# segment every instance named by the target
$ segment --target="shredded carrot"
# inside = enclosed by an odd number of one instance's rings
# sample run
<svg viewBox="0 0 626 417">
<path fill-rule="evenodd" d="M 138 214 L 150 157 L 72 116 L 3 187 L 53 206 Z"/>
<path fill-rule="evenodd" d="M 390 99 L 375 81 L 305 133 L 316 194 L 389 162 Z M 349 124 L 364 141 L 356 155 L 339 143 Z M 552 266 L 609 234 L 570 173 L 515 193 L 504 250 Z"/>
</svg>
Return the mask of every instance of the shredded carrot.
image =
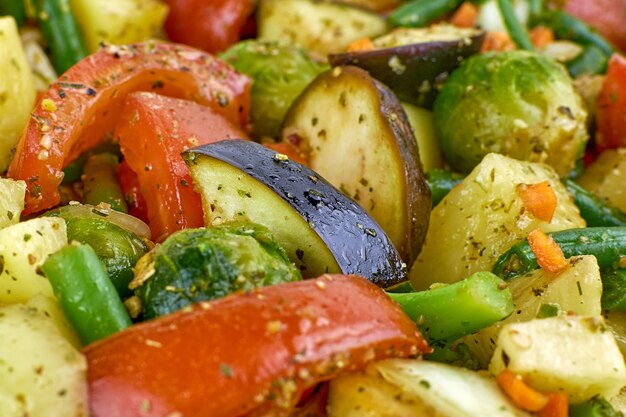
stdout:
<svg viewBox="0 0 626 417">
<path fill-rule="evenodd" d="M 543 26 L 537 26 L 530 31 L 530 35 L 531 41 L 536 48 L 542 48 L 551 43 L 555 42 L 555 36 L 553 30 L 547 27 Z"/>
<path fill-rule="evenodd" d="M 457 10 L 450 19 L 450 23 L 456 26 L 466 28 L 470 28 L 476 26 L 479 11 L 477 7 L 473 4 L 469 2 L 464 2 Z"/>
<path fill-rule="evenodd" d="M 527 385 L 523 380 L 521 376 L 514 373 L 507 368 L 496 377 L 496 380 L 499 385 L 516 406 L 527 411 L 536 412 L 543 409 L 548 403 L 549 397 Z"/>
<path fill-rule="evenodd" d="M 538 413 L 538 417 L 568 417 L 568 397 L 566 393 L 556 392 L 547 394 L 549 399 L 547 405 L 542 409 Z"/>
<path fill-rule="evenodd" d="M 482 52 L 493 51 L 503 51 L 512 50 L 516 49 L 515 43 L 511 39 L 507 33 L 501 32 L 487 32 L 486 36 L 481 49 Z"/>
<path fill-rule="evenodd" d="M 525 207 L 534 217 L 547 222 L 551 222 L 557 205 L 557 197 L 548 180 L 531 185 L 521 184 L 517 187 L 517 193 L 521 198 Z"/>
<path fill-rule="evenodd" d="M 369 38 L 363 38 L 353 42 L 348 45 L 346 51 L 350 52 L 369 51 L 374 49 L 374 45 L 371 39 Z"/>
<path fill-rule="evenodd" d="M 538 263 L 541 268 L 552 273 L 557 273 L 561 272 L 569 266 L 569 262 L 565 258 L 563 252 L 558 244 L 549 236 L 538 229 L 534 229 L 528 236 L 528 241 L 531 249 L 535 255 Z"/>
</svg>

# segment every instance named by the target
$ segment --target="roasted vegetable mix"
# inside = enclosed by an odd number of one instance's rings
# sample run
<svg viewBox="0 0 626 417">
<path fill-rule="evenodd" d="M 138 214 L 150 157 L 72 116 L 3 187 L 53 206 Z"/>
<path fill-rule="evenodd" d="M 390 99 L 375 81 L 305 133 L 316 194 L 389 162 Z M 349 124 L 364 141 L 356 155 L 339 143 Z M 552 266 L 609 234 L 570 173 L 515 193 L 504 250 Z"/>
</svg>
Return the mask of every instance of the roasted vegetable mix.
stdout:
<svg viewBox="0 0 626 417">
<path fill-rule="evenodd" d="M 616 417 L 626 415 L 626 37 L 623 0 L 0 0 L 0 231 L 0 416 L 5 417 L 226 417 L 257 416 L 328 417 Z"/>
</svg>

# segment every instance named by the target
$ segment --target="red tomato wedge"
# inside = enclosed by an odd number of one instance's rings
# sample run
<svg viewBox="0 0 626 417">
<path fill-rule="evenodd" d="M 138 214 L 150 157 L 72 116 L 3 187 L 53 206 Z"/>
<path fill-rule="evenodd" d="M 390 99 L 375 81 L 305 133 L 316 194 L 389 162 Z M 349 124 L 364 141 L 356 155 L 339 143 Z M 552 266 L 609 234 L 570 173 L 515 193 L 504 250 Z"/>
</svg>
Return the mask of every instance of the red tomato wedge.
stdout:
<svg viewBox="0 0 626 417">
<path fill-rule="evenodd" d="M 618 54 L 614 54 L 609 62 L 605 80 L 600 94 L 597 101 L 596 126 L 596 146 L 599 151 L 609 148 L 626 147 L 626 58 Z"/>
<path fill-rule="evenodd" d="M 246 140 L 247 136 L 243 130 L 212 109 L 191 101 L 161 96 L 154 93 L 141 92 L 128 95 L 124 108 L 115 131 L 115 137 L 119 139 L 121 151 L 130 169 L 137 174 L 139 186 L 146 202 L 148 221 L 155 241 L 160 242 L 172 233 L 183 228 L 200 227 L 204 225 L 202 208 L 200 195 L 193 191 L 192 180 L 187 167 L 180 156 L 182 152 L 192 147 L 226 139 L 241 138 Z"/>
<path fill-rule="evenodd" d="M 200 48 L 210 52 L 223 51 L 238 41 L 254 8 L 255 1 L 251 0 L 166 0 L 170 8 L 170 12 L 165 23 L 165 30 L 171 40 Z"/>
<path fill-rule="evenodd" d="M 88 363 L 89 394 L 92 417 L 148 417 L 178 415 L 201 417 L 235 417 L 245 415 L 259 408 L 276 407 L 284 410 L 295 406 L 303 391 L 321 381 L 330 379 L 343 372 L 352 372 L 364 368 L 369 362 L 386 358 L 416 356 L 430 350 L 415 325 L 383 291 L 363 278 L 355 276 L 326 275 L 316 279 L 261 288 L 247 293 L 239 293 L 211 302 L 200 303 L 190 309 L 134 326 L 109 338 L 88 346 L 84 350 Z"/>
<path fill-rule="evenodd" d="M 128 214 L 138 218 L 147 223 L 148 223 L 148 218 L 145 198 L 143 196 L 137 175 L 132 170 L 126 161 L 127 160 L 122 160 L 118 169 L 118 180 L 123 191 L 128 208 Z"/>
<path fill-rule="evenodd" d="M 164 95 L 192 100 L 210 107 L 233 123 L 244 124 L 248 118 L 250 79 L 236 72 L 227 64 L 204 52 L 185 46 L 163 43 L 147 43 L 128 46 L 107 46 L 81 61 L 65 73 L 51 87 L 34 109 L 26 130 L 17 146 L 15 156 L 8 170 L 8 177 L 25 180 L 28 186 L 25 213 L 37 212 L 54 206 L 60 202 L 58 188 L 63 177 L 62 169 L 84 151 L 110 137 L 122 110 L 125 98 L 129 93 L 137 91 L 156 91 Z"/>
</svg>

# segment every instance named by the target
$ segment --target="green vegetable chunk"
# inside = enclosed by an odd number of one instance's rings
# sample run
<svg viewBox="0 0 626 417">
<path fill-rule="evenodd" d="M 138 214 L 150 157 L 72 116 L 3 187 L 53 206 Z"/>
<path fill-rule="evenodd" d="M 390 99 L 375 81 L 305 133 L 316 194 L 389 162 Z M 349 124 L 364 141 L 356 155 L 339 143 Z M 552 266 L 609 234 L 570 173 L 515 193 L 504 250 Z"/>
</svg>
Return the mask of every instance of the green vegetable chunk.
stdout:
<svg viewBox="0 0 626 417">
<path fill-rule="evenodd" d="M 98 205 L 101 203 L 106 203 L 110 205 L 112 209 L 125 213 L 129 211 L 117 176 L 119 161 L 118 156 L 110 153 L 103 153 L 89 157 L 84 167 L 84 181 L 83 201 L 85 204 Z"/>
<path fill-rule="evenodd" d="M 514 306 L 511 293 L 501 279 L 489 272 L 478 272 L 463 280 L 452 284 L 412 293 L 388 293 L 390 297 L 400 304 L 405 313 L 417 322 L 424 336 L 431 342 L 451 342 L 461 337 L 475 332 L 509 316 L 514 311 Z"/>
<path fill-rule="evenodd" d="M 600 49 L 593 45 L 589 45 L 575 58 L 566 64 L 568 71 L 573 78 L 577 78 L 585 75 L 600 74 L 604 74 L 606 71 L 608 63 L 608 58 Z"/>
<path fill-rule="evenodd" d="M 603 309 L 610 311 L 617 311 L 626 312 L 626 269 L 620 269 L 612 270 L 604 270 L 601 275 L 603 287 L 602 298 L 601 300 Z"/>
<path fill-rule="evenodd" d="M 432 202 L 433 207 L 437 205 L 456 185 L 462 182 L 465 177 L 463 175 L 442 169 L 434 169 L 427 172 L 427 180 L 431 190 Z"/>
<path fill-rule="evenodd" d="M 268 41 L 255 41 L 251 40 L 238 43 L 222 54 L 221 58 L 228 62 L 237 70 L 253 78 L 253 84 L 251 94 L 251 116 L 253 124 L 253 133 L 258 136 L 264 136 L 278 137 L 282 121 L 287 111 L 295 99 L 316 76 L 327 69 L 326 65 L 319 64 L 312 60 L 304 49 Z"/>
<path fill-rule="evenodd" d="M 571 405 L 569 409 L 569 417 L 624 417 L 623 413 L 616 411 L 610 403 L 606 399 L 599 397 L 595 397 L 580 404 Z"/>
<path fill-rule="evenodd" d="M 581 215 L 586 222 L 588 227 L 626 226 L 626 214 L 616 207 L 606 202 L 606 201 L 587 190 L 571 180 L 568 179 L 563 181 L 568 190 L 574 198 L 574 202 L 579 209 Z"/>
<path fill-rule="evenodd" d="M 511 51 L 502 53 L 488 53 L 473 56 L 463 62 L 459 68 L 453 72 L 435 101 L 434 108 L 435 128 L 447 162 L 457 171 L 468 172 L 481 161 L 487 153 L 496 152 L 521 160 L 546 163 L 554 167 L 558 174 L 564 177 L 572 170 L 588 139 L 586 126 L 587 112 L 564 67 L 550 59 L 528 51 Z"/>
<path fill-rule="evenodd" d="M 72 210 L 72 205 L 49 212 L 45 215 L 65 218 L 67 228 L 68 241 L 77 241 L 91 246 L 105 267 L 108 275 L 122 299 L 131 296 L 132 292 L 128 286 L 133 277 L 133 269 L 138 260 L 150 250 L 146 243 L 135 234 L 109 221 L 104 217 L 99 218 L 95 213 L 93 218 L 77 214 Z M 95 208 L 94 213 L 99 212 Z"/>
<path fill-rule="evenodd" d="M 265 227 L 257 224 L 240 222 L 233 222 L 211 228 L 188 229 L 175 233 L 140 260 L 131 287 L 142 302 L 144 318 L 148 319 L 171 313 L 192 303 L 219 298 L 236 291 L 252 289 L 256 287 L 301 280 L 300 271 L 290 262 L 284 249 L 278 245 L 273 236 Z"/>
<path fill-rule="evenodd" d="M 63 310 L 77 332 L 83 343 L 87 344 L 107 337 L 130 326 L 132 322 L 113 285 L 109 279 L 104 268 L 93 249 L 88 245 L 79 244 L 67 246 L 59 251 L 51 255 L 41 267 L 42 270 L 49 280 Z"/>
</svg>

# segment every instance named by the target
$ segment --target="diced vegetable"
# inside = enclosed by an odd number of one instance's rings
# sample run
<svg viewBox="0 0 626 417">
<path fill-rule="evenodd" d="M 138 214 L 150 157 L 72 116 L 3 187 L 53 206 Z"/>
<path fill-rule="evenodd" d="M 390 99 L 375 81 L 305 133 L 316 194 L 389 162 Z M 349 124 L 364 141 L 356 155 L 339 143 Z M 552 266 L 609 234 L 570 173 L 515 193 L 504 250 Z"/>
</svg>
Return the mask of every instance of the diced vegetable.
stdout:
<svg viewBox="0 0 626 417">
<path fill-rule="evenodd" d="M 30 66 L 33 77 L 34 86 L 36 91 L 45 91 L 57 80 L 58 76 L 48 57 L 40 44 L 43 40 L 39 30 L 28 27 L 21 30 L 21 35 L 22 43 L 26 57 Z M 7 0 L 12 2 L 15 0 Z"/>
<path fill-rule="evenodd" d="M 450 342 L 468 334 L 474 333 L 507 317 L 515 310 L 511 294 L 503 280 L 488 272 L 478 272 L 461 281 L 445 286 L 438 286 L 425 291 L 399 294 L 389 293 L 390 297 L 400 304 L 406 314 L 416 322 L 424 335 L 429 341 Z"/>
<path fill-rule="evenodd" d="M 623 417 L 623 414 L 618 413 L 606 399 L 599 397 L 593 397 L 593 398 L 582 403 L 573 405 L 569 411 L 569 417 Z"/>
<path fill-rule="evenodd" d="M 350 43 L 358 39 L 374 37 L 380 35 L 386 31 L 386 21 L 377 15 L 355 7 L 328 2 L 320 2 L 312 0 L 261 0 L 257 12 L 259 40 L 279 41 L 292 45 L 296 45 L 323 55 L 330 53 L 342 52 Z"/>
<path fill-rule="evenodd" d="M 462 172 L 469 172 L 488 152 L 498 152 L 517 159 L 551 164 L 560 176 L 566 176 L 572 169 L 577 159 L 581 156 L 589 136 L 586 127 L 587 114 L 569 76 L 562 67 L 550 59 L 527 51 L 510 51 L 502 53 L 485 53 L 468 58 L 450 77 L 437 97 L 434 107 L 435 126 L 446 160 L 453 168 Z"/>
<path fill-rule="evenodd" d="M 184 154 L 196 187 L 202 196 L 205 213 L 205 224 L 211 226 L 233 220 L 247 220 L 266 226 L 274 235 L 281 246 L 285 248 L 291 261 L 297 265 L 305 278 L 329 272 L 355 273 L 366 277 L 382 287 L 388 287 L 406 281 L 406 267 L 394 246 L 379 225 L 358 205 L 328 183 L 315 172 L 263 146 L 250 141 L 228 140 L 192 149 Z"/>
<path fill-rule="evenodd" d="M 160 0 L 70 0 L 71 7 L 85 40 L 85 44 L 90 52 L 96 52 L 102 42 L 119 45 L 142 42 L 148 40 L 157 34 L 163 23 L 168 13 L 168 6 Z"/>
<path fill-rule="evenodd" d="M 538 319 L 523 323 L 508 324 L 502 328 L 489 369 L 494 374 L 498 375 L 505 369 L 524 376 L 524 380 L 537 389 L 544 391 L 565 391 L 572 402 L 577 403 L 587 400 L 596 395 L 612 397 L 626 384 L 626 369 L 623 358 L 611 333 L 607 331 L 602 319 L 597 317 L 562 316 L 552 318 Z"/>
<path fill-rule="evenodd" d="M 366 70 L 375 78 L 391 88 L 400 99 L 423 107 L 431 107 L 438 92 L 450 73 L 465 59 L 479 52 L 485 36 L 484 32 L 473 28 L 460 28 L 447 24 L 439 24 L 424 28 L 414 29 L 400 28 L 373 40 L 371 48 L 360 51 L 351 51 L 329 55 L 329 62 L 334 66 L 354 65 Z"/>
<path fill-rule="evenodd" d="M 66 317 L 57 299 L 55 298 L 40 294 L 29 299 L 25 304 L 28 308 L 33 309 L 51 319 L 54 323 L 63 338 L 76 348 L 80 349 L 83 345 L 75 330 Z"/>
<path fill-rule="evenodd" d="M 65 313 L 79 335 L 83 343 L 88 344 L 111 335 L 128 327 L 132 324 L 129 316 L 105 270 L 97 255 L 89 245 L 74 244 L 68 246 L 53 254 L 45 261 L 41 267 L 49 281 Z"/>
<path fill-rule="evenodd" d="M 280 127 L 287 111 L 295 99 L 316 76 L 328 67 L 315 62 L 303 49 L 276 42 L 251 41 L 239 42 L 220 56 L 237 70 L 251 77 L 253 81 L 251 93 L 251 120 L 253 124 L 253 132 L 260 137 L 264 135 L 278 138 L 280 131 Z"/>
<path fill-rule="evenodd" d="M 588 166 L 581 176 L 576 180 L 580 185 L 589 191 L 610 203 L 622 211 L 626 211 L 626 189 L 624 186 L 624 178 L 626 178 L 626 149 L 618 149 L 620 148 L 603 151 L 594 163 Z"/>
<path fill-rule="evenodd" d="M 486 366 L 491 358 L 500 329 L 508 323 L 524 322 L 540 316 L 543 306 L 549 306 L 557 314 L 571 312 L 588 316 L 599 316 L 602 311 L 601 305 L 602 283 L 596 259 L 592 256 L 584 256 L 570 259 L 571 267 L 555 277 L 555 276 L 542 270 L 538 270 L 516 278 L 507 283 L 512 294 L 515 305 L 514 313 L 506 319 L 471 336 L 464 338 L 465 343 L 480 362 L 482 366 Z"/>
<path fill-rule="evenodd" d="M 304 390 L 347 371 L 359 371 L 372 361 L 395 357 L 417 356 L 429 350 L 413 323 L 385 293 L 359 276 L 325 276 L 315 279 L 260 288 L 247 293 L 239 293 L 218 300 L 198 304 L 189 309 L 133 327 L 111 338 L 90 346 L 84 351 L 88 360 L 91 410 L 93 417 L 133 417 L 148 404 L 153 415 L 166 416 L 174 412 L 197 416 L 236 416 L 245 415 L 263 405 L 288 412 L 300 398 Z"/>
<path fill-rule="evenodd" d="M 85 359 L 59 332 L 52 319 L 36 309 L 19 304 L 0 307 L 0 332 L 2 339 L 0 346 L 0 406 L 3 416 L 55 417 L 84 416 L 88 415 L 88 405 L 86 375 L 87 368 Z"/>
<path fill-rule="evenodd" d="M 587 47 L 575 58 L 567 63 L 567 67 L 570 74 L 574 79 L 584 75 L 601 74 L 605 73 L 607 68 L 608 60 L 607 56 L 598 48 L 592 45 Z"/>
<path fill-rule="evenodd" d="M 549 397 L 542 393 L 537 391 L 528 385 L 522 380 L 521 376 L 507 369 L 505 369 L 496 375 L 496 380 L 498 384 L 511 400 L 515 404 L 522 409 L 533 412 L 537 412 L 543 409 L 548 405 Z"/>
<path fill-rule="evenodd" d="M 300 271 L 290 262 L 284 249 L 278 245 L 273 235 L 264 227 L 253 223 L 233 222 L 210 228 L 188 229 L 175 233 L 141 260 L 135 269 L 135 277 L 131 285 L 142 303 L 144 319 L 149 319 L 168 314 L 198 302 L 220 298 L 238 291 L 250 291 L 257 287 L 301 280 Z"/>
<path fill-rule="evenodd" d="M 433 169 L 444 167 L 444 163 L 435 132 L 432 112 L 422 108 L 420 108 L 408 103 L 401 103 L 410 124 L 417 142 L 418 146 L 419 155 L 423 171 L 427 172 Z"/>
<path fill-rule="evenodd" d="M 480 164 L 433 209 L 429 229 L 423 249 L 411 270 L 411 282 L 416 289 L 424 289 L 434 282 L 455 282 L 475 272 L 491 269 L 500 255 L 514 243 L 525 238 L 531 230 L 539 228 L 545 232 L 581 227 L 585 225 L 567 191 L 551 168 L 545 165 L 517 161 L 501 155 L 491 154 L 486 156 Z M 550 224 L 533 216 L 525 209 L 521 198 L 516 191 L 519 184 L 535 184 L 548 180 L 557 197 L 557 208 Z"/>
<path fill-rule="evenodd" d="M 349 66 L 335 68 L 323 73 L 313 81 L 291 107 L 285 118 L 282 134 L 283 140 L 293 142 L 308 155 L 309 167 L 362 206 L 379 224 L 394 244 L 407 264 L 411 264 L 419 252 L 425 236 L 431 207 L 430 193 L 422 171 L 417 144 L 401 104 L 389 89 L 360 68 Z"/>
<path fill-rule="evenodd" d="M 21 213 L 24 208 L 24 199 L 26 188 L 26 184 L 22 181 L 17 181 L 9 179 L 0 178 L 0 229 L 19 222 Z"/>
<path fill-rule="evenodd" d="M 63 219 L 43 218 L 38 218 L 18 223 L 0 230 L 0 303 L 9 303 L 24 302 L 39 294 L 49 296 L 53 295 L 49 282 L 36 271 L 49 255 L 57 251 L 67 244 L 67 236 L 65 223 Z"/>
<path fill-rule="evenodd" d="M 0 17 L 0 71 L 1 75 L 0 80 L 0 121 L 0 172 L 5 172 L 11 158 L 11 150 L 19 140 L 20 135 L 26 124 L 35 99 L 35 90 L 33 80 L 27 59 L 23 50 L 15 20 L 11 17 Z M 12 2 L 16 0 L 8 0 Z"/>
<path fill-rule="evenodd" d="M 618 269 L 616 270 L 607 270 L 602 273 L 603 290 L 602 297 L 602 306 L 604 310 L 626 312 L 626 269 Z"/>
<path fill-rule="evenodd" d="M 462 182 L 465 177 L 463 175 L 450 171 L 439 169 L 434 169 L 427 172 L 427 178 L 432 197 L 433 207 L 437 205 L 454 187 Z"/>
</svg>

